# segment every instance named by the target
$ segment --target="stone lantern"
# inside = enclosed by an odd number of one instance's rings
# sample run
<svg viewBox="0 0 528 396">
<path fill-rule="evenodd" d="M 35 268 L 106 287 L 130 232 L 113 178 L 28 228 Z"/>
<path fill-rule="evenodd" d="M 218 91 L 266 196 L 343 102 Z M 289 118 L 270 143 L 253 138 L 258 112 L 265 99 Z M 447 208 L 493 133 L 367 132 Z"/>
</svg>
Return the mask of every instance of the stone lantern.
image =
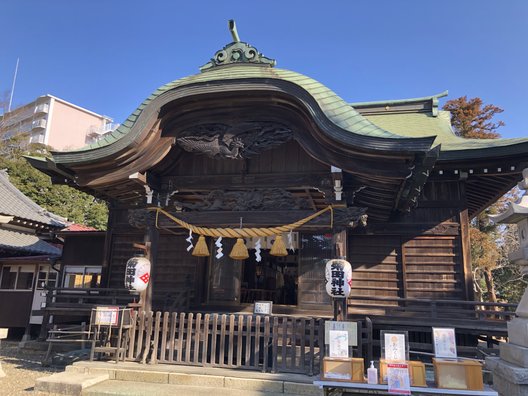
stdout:
<svg viewBox="0 0 528 396">
<path fill-rule="evenodd" d="M 513 396 L 528 395 L 528 289 L 526 289 L 516 311 L 516 317 L 508 323 L 508 334 L 509 342 L 500 344 L 500 358 L 487 358 L 486 363 L 493 373 L 494 388 L 502 395 Z M 523 274 L 528 275 L 528 167 L 522 171 L 523 180 L 518 183 L 518 188 L 526 190 L 519 203 L 510 203 L 508 208 L 504 213 L 490 217 L 495 223 L 510 224 L 518 224 L 519 248 L 509 255 L 509 259 L 514 263 L 520 266 Z"/>
</svg>

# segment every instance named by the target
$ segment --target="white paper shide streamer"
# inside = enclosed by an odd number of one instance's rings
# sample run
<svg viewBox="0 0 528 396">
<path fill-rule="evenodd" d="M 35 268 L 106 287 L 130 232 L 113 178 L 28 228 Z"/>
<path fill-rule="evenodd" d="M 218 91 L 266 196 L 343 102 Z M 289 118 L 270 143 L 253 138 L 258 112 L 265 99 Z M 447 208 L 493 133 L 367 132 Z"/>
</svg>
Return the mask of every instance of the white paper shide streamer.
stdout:
<svg viewBox="0 0 528 396">
<path fill-rule="evenodd" d="M 255 257 L 257 262 L 261 262 L 262 259 L 261 254 L 261 240 L 259 237 L 255 244 Z"/>
<path fill-rule="evenodd" d="M 187 250 L 188 252 L 192 250 L 194 246 L 192 242 L 193 239 L 192 232 L 193 231 L 189 230 L 189 237 L 185 240 L 189 243 L 189 247 L 188 245 Z"/>
<path fill-rule="evenodd" d="M 293 242 L 293 233 L 291 229 L 290 232 L 288 234 L 288 248 L 293 254 L 295 250 Z"/>
<path fill-rule="evenodd" d="M 222 237 L 220 237 L 216 240 L 215 245 L 217 248 L 217 253 L 215 257 L 218 259 L 222 258 L 224 256 L 223 252 L 222 243 Z"/>
</svg>

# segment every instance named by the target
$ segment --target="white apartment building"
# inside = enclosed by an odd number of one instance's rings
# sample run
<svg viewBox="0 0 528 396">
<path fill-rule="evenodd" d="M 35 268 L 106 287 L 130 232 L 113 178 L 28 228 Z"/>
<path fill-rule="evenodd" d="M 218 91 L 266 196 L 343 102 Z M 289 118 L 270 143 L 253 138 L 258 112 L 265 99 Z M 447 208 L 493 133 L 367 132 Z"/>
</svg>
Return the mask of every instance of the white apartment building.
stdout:
<svg viewBox="0 0 528 396">
<path fill-rule="evenodd" d="M 28 134 L 29 143 L 41 143 L 49 146 L 58 151 L 76 149 L 95 142 L 114 130 L 120 124 L 115 124 L 112 119 L 106 116 L 97 114 L 84 108 L 48 94 L 39 97 L 34 101 L 18 108 L 0 117 L 0 129 L 2 133 L 1 139 L 7 139 L 21 133 Z"/>
</svg>

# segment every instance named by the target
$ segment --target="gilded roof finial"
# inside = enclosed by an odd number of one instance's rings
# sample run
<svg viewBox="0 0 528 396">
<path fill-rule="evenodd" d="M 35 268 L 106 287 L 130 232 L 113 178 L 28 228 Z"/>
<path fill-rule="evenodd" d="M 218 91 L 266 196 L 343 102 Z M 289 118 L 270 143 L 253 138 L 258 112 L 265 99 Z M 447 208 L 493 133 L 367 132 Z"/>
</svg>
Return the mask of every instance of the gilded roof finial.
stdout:
<svg viewBox="0 0 528 396">
<path fill-rule="evenodd" d="M 229 20 L 228 25 L 233 41 L 217 52 L 209 62 L 199 69 L 203 72 L 220 66 L 236 64 L 248 64 L 273 67 L 276 63 L 275 60 L 266 57 L 259 52 L 256 48 L 245 42 L 241 42 L 237 30 L 235 20 Z"/>
</svg>

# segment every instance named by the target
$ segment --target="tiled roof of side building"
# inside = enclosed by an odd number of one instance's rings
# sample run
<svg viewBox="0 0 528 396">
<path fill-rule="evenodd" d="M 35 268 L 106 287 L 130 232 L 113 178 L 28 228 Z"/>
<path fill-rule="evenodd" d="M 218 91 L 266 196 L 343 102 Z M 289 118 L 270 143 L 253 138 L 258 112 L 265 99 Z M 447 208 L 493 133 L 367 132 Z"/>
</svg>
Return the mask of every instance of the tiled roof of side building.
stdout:
<svg viewBox="0 0 528 396">
<path fill-rule="evenodd" d="M 62 232 L 86 232 L 97 231 L 97 229 L 90 226 L 88 226 L 81 224 L 73 223 L 60 231 Z"/>
<path fill-rule="evenodd" d="M 62 228 L 69 224 L 67 220 L 46 210 L 34 202 L 19 190 L 9 181 L 9 177 L 6 171 L 0 171 L 0 214 L 4 215 L 13 216 L 47 225 L 51 227 Z"/>
<path fill-rule="evenodd" d="M 4 229 L 0 229 L 0 248 L 5 248 L 32 254 L 42 254 L 60 256 L 62 250 L 40 239 L 38 236 Z"/>
</svg>

